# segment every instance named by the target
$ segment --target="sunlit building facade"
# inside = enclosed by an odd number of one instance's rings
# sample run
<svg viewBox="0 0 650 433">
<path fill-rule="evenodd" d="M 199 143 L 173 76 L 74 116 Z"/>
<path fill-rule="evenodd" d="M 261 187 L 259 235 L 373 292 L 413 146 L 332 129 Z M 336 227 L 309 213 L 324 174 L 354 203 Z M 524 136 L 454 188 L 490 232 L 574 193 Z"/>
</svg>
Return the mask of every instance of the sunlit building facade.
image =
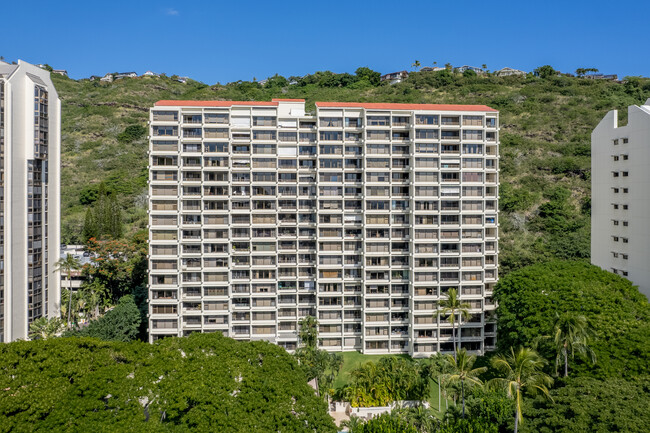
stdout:
<svg viewBox="0 0 650 433">
<path fill-rule="evenodd" d="M 47 71 L 22 61 L 12 64 L 0 62 L 0 341 L 7 342 L 27 338 L 31 322 L 40 317 L 58 317 L 60 302 L 60 280 L 55 265 L 59 257 L 60 229 L 60 101 Z"/>
<path fill-rule="evenodd" d="M 306 113 L 304 100 L 277 99 L 270 102 L 204 101 L 158 101 L 150 112 L 149 327 L 150 342 L 168 335 L 183 336 L 193 332 L 219 332 L 236 339 L 272 341 L 291 351 L 297 347 L 298 320 L 311 315 L 319 320 L 319 347 L 333 351 L 359 350 L 365 353 L 408 353 L 418 357 L 452 350 L 452 329 L 445 317 L 438 314 L 439 303 L 453 287 L 471 307 L 472 319 L 461 325 L 461 345 L 478 353 L 495 347 L 492 292 L 498 277 L 498 112 L 486 106 L 317 102 L 312 113 Z"/>
</svg>

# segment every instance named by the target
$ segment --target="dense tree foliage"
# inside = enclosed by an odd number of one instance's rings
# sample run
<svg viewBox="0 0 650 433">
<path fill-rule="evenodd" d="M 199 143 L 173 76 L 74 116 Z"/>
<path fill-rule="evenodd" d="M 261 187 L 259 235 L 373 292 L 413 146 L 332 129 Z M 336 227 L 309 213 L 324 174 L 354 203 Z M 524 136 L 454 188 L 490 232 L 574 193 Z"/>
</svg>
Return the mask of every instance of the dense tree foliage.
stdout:
<svg viewBox="0 0 650 433">
<path fill-rule="evenodd" d="M 331 390 L 334 380 L 340 369 L 343 363 L 343 357 L 339 354 L 318 349 L 318 322 L 314 316 L 307 316 L 300 321 L 299 326 L 299 335 L 301 347 L 296 350 L 294 354 L 305 374 L 308 380 L 315 379 L 319 395 L 324 396 L 331 394 Z"/>
<path fill-rule="evenodd" d="M 83 273 L 88 279 L 88 284 L 94 284 L 104 288 L 105 295 L 111 303 L 115 303 L 121 297 L 128 294 L 133 294 L 137 287 L 146 284 L 147 260 L 147 254 L 146 233 L 139 233 L 129 240 L 99 240 L 92 238 L 87 242 L 86 249 L 90 252 L 91 262 L 83 267 Z"/>
<path fill-rule="evenodd" d="M 577 356 L 572 370 L 577 374 L 599 377 L 633 377 L 650 373 L 650 303 L 628 280 L 583 262 L 553 261 L 528 267 L 511 273 L 500 280 L 495 290 L 495 297 L 498 302 L 497 314 L 498 320 L 498 347 L 502 350 L 512 346 L 527 345 L 544 336 L 552 335 L 556 314 L 571 314 L 584 316 L 595 334 L 589 346 L 596 352 L 597 363 L 593 365 Z M 555 360 L 556 352 L 550 342 L 541 341 L 539 349 L 545 358 Z"/>
<path fill-rule="evenodd" d="M 122 212 L 115 193 L 111 193 L 104 188 L 102 183 L 94 195 L 90 190 L 83 190 L 79 201 L 90 203 L 92 199 L 92 206 L 87 209 L 83 226 L 82 237 L 83 242 L 86 243 L 92 238 L 102 239 L 107 238 L 118 239 L 122 237 L 123 233 L 123 229 Z"/>
<path fill-rule="evenodd" d="M 90 321 L 87 327 L 72 331 L 66 334 L 67 336 L 92 337 L 107 341 L 119 341 L 126 342 L 134 340 L 138 336 L 141 320 L 140 312 L 135 303 L 132 295 L 126 295 L 120 299 L 117 305 L 100 318 Z"/>
<path fill-rule="evenodd" d="M 554 402 L 539 400 L 529 401 L 526 409 L 527 419 L 521 430 L 523 432 L 538 433 L 573 433 L 578 432 L 601 433 L 617 432 L 634 433 L 646 433 L 650 425 L 650 377 L 646 376 L 629 381 L 615 377 L 602 380 L 584 377 L 564 380 L 550 392 Z"/>
<path fill-rule="evenodd" d="M 341 389 L 337 390 L 337 398 L 350 402 L 353 407 L 385 406 L 395 401 L 404 400 L 422 400 L 428 395 L 428 376 L 420 364 L 408 359 L 392 357 L 383 357 L 377 362 L 368 362 L 350 372 L 351 382 Z"/>
<path fill-rule="evenodd" d="M 88 338 L 60 338 L 0 345 L 0 432 L 20 431 L 175 432 L 336 432 L 335 426 L 326 411 L 326 404 L 313 393 L 297 363 L 283 349 L 265 342 L 240 342 L 214 334 L 196 334 L 186 338 L 169 338 L 155 344 L 106 342 Z"/>
</svg>

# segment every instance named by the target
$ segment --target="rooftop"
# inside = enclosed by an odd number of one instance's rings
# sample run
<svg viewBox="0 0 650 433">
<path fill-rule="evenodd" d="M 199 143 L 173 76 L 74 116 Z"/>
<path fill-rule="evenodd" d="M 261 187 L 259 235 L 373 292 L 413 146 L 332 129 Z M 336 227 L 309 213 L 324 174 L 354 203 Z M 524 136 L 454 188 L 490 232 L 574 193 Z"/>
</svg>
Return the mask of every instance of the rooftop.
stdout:
<svg viewBox="0 0 650 433">
<path fill-rule="evenodd" d="M 316 106 L 320 108 L 359 108 L 381 110 L 416 110 L 439 111 L 463 111 L 486 112 L 497 112 L 497 110 L 485 105 L 432 104 L 381 103 L 341 102 L 315 102 Z M 156 107 L 169 106 L 213 107 L 250 106 L 278 106 L 280 102 L 305 102 L 305 99 L 274 99 L 271 101 L 208 101 L 186 100 L 161 100 L 155 103 Z"/>
</svg>

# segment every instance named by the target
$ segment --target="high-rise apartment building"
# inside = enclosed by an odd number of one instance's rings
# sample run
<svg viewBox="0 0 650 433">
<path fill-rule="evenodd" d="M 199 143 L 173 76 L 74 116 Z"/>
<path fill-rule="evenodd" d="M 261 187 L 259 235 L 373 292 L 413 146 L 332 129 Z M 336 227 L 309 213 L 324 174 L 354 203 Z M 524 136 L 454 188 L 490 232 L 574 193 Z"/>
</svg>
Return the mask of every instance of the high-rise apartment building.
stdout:
<svg viewBox="0 0 650 433">
<path fill-rule="evenodd" d="M 451 325 L 437 314 L 438 304 L 453 287 L 471 307 L 472 319 L 462 325 L 462 347 L 481 352 L 495 345 L 492 292 L 498 276 L 498 111 L 485 106 L 318 102 L 313 113 L 306 113 L 304 100 L 277 99 L 269 102 L 203 101 L 158 101 L 150 113 L 150 305 L 149 332 L 151 341 L 168 335 L 181 336 L 194 332 L 221 332 L 234 339 L 269 340 L 291 350 L 297 347 L 298 320 L 311 315 L 319 320 L 319 346 L 330 351 L 360 350 L 366 353 L 408 353 L 418 356 L 453 350 Z"/>
<path fill-rule="evenodd" d="M 48 72 L 25 62 L 19 61 L 16 65 L 0 62 L 0 341 L 7 342 L 19 339 L 27 339 L 30 322 L 40 317 L 58 317 L 60 300 L 60 283 L 55 264 L 59 257 L 60 231 L 60 102 Z"/>
<path fill-rule="evenodd" d="M 628 107 L 628 122 L 626 126 L 619 126 L 617 110 L 608 112 L 591 134 L 592 197 L 591 236 L 591 260 L 593 264 L 627 278 L 639 287 L 640 291 L 650 298 L 650 98 L 645 105 Z"/>
</svg>

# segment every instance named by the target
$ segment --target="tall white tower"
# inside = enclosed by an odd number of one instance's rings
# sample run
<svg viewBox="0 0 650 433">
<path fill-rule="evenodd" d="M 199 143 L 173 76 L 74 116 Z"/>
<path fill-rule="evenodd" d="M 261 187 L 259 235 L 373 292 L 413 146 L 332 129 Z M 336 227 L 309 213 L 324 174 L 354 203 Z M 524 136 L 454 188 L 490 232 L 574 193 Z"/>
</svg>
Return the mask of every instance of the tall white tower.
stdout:
<svg viewBox="0 0 650 433">
<path fill-rule="evenodd" d="M 617 110 L 609 111 L 592 133 L 592 217 L 591 240 L 591 260 L 593 264 L 622 276 L 639 286 L 640 291 L 650 298 L 650 98 L 643 106 L 628 106 L 628 125 L 619 127 Z"/>
<path fill-rule="evenodd" d="M 59 258 L 60 238 L 60 100 L 47 71 L 19 60 L 17 64 L 0 63 L 0 341 L 5 342 L 28 338 L 29 324 L 39 317 L 58 317 L 60 304 L 60 280 L 54 265 Z"/>
</svg>

